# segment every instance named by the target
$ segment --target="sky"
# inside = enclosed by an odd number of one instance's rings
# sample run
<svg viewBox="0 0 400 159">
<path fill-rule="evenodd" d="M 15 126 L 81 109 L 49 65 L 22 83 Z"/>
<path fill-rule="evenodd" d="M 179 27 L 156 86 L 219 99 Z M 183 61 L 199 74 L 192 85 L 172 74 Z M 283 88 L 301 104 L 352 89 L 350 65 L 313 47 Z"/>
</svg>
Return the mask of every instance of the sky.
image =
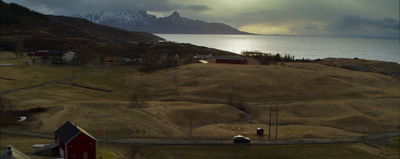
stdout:
<svg viewBox="0 0 400 159">
<path fill-rule="evenodd" d="M 309 35 L 334 36 L 353 36 L 370 37 L 399 38 L 399 0 L 2 0 L 7 3 L 16 3 L 44 14 L 62 15 L 69 16 L 81 13 L 96 12 L 119 9 L 138 10 L 145 10 L 150 14 L 160 17 L 171 15 L 174 11 L 178 11 L 182 17 L 209 22 L 213 22 L 224 23 L 243 31 L 259 34 Z"/>
</svg>

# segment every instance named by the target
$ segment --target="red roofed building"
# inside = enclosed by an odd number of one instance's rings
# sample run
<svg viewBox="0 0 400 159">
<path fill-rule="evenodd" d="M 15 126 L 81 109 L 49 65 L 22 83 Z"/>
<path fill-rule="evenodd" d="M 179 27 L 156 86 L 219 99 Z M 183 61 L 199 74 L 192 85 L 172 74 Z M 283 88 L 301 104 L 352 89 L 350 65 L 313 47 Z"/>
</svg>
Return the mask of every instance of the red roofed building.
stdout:
<svg viewBox="0 0 400 159">
<path fill-rule="evenodd" d="M 55 142 L 59 144 L 59 149 L 61 157 L 65 158 L 66 159 L 96 159 L 96 139 L 81 128 L 75 125 L 68 121 L 66 123 L 59 128 L 54 132 L 55 136 Z"/>
<path fill-rule="evenodd" d="M 248 62 L 246 58 L 244 57 L 216 57 L 216 63 L 222 63 L 237 64 L 248 64 Z"/>
</svg>

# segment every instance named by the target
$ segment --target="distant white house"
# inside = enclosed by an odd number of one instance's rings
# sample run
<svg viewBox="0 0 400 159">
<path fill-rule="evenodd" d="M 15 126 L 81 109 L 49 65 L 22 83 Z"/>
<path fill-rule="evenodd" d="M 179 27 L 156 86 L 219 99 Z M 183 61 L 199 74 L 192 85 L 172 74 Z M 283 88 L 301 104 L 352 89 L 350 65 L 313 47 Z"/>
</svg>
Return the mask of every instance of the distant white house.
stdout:
<svg viewBox="0 0 400 159">
<path fill-rule="evenodd" d="M 199 59 L 208 59 L 212 58 L 213 54 L 212 52 L 200 52 L 196 53 L 196 58 Z"/>
<path fill-rule="evenodd" d="M 136 62 L 141 63 L 142 61 L 142 57 L 138 55 L 132 55 L 134 56 L 127 57 L 123 57 L 120 61 L 121 63 L 128 62 Z"/>
<path fill-rule="evenodd" d="M 63 61 L 65 62 L 69 62 L 73 61 L 74 57 L 75 57 L 75 53 L 70 51 L 67 51 L 63 53 Z"/>
</svg>

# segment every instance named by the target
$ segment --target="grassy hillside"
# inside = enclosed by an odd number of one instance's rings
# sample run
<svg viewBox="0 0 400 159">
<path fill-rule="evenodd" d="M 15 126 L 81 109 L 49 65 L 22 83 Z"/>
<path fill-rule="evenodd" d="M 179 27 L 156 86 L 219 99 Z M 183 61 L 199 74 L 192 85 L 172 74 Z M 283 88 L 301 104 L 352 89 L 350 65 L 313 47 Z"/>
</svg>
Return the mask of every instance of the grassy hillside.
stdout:
<svg viewBox="0 0 400 159">
<path fill-rule="evenodd" d="M 141 42 L 156 42 L 162 38 L 156 36 L 152 34 L 143 32 L 132 32 L 96 24 L 83 19 L 70 17 L 58 16 L 44 15 L 14 3 L 8 4 L 1 1 L 1 18 L 2 34 L 9 34 L 19 32 L 19 36 L 22 32 L 31 33 L 27 35 L 38 34 L 54 36 L 59 38 L 74 37 L 85 38 L 93 40 L 100 40 L 105 42 L 118 43 Z"/>
<path fill-rule="evenodd" d="M 93 74 L 58 83 L 49 84 L 39 87 L 17 91 L 1 96 L 11 101 L 12 108 L 1 112 L 1 123 L 3 127 L 51 133 L 67 121 L 75 123 L 93 135 L 106 128 L 107 138 L 123 137 L 128 138 L 208 138 L 229 139 L 235 135 L 241 134 L 256 140 L 268 140 L 268 136 L 259 137 L 255 131 L 257 127 L 263 127 L 268 135 L 269 111 L 271 102 L 279 104 L 278 139 L 347 137 L 395 131 L 399 131 L 400 127 L 399 105 L 400 101 L 400 81 L 395 78 L 377 73 L 354 71 L 310 63 L 285 63 L 285 65 L 258 65 L 254 60 L 253 65 L 205 64 L 193 64 L 147 74 L 139 73 L 139 65 L 122 65 L 103 68 Z M 2 66 L 0 70 L 0 79 L 1 91 L 13 89 L 40 83 L 90 71 L 92 70 L 85 66 L 61 66 L 39 65 L 30 66 L 26 64 L 27 57 L 18 60 L 12 52 L 0 52 L 0 63 L 12 63 L 14 66 Z M 154 158 L 171 154 L 169 149 L 177 147 L 129 147 L 117 145 L 107 145 L 106 153 L 122 158 L 139 155 L 143 157 Z M 10 139 L 21 138 L 10 135 L 1 143 L 15 145 L 21 147 L 28 145 L 47 141 L 29 138 L 25 141 Z M 201 151 L 190 152 L 183 146 L 171 156 L 193 156 L 196 152 L 209 153 L 209 147 L 200 147 Z M 356 153 L 353 146 L 347 145 L 339 155 L 370 155 L 361 152 L 358 145 Z M 222 156 L 229 157 L 236 148 L 218 147 L 217 158 Z M 315 153 L 305 153 L 300 156 L 315 155 L 319 156 L 341 146 L 331 145 Z M 111 90 L 107 92 L 75 86 L 68 83 L 74 83 L 90 87 Z M 250 150 L 256 156 L 271 156 L 257 148 Z M 275 138 L 275 128 L 276 117 L 273 112 L 271 138 Z M 28 116 L 25 122 L 18 122 L 19 116 Z M 160 150 L 155 153 L 149 153 L 148 148 Z M 192 136 L 190 136 L 190 118 L 192 118 Z M 280 156 L 288 153 L 282 152 L 275 155 Z M 304 147 L 294 145 L 293 149 Z"/>
<path fill-rule="evenodd" d="M 400 66 L 398 63 L 394 62 L 372 61 L 374 60 L 353 59 L 339 58 L 325 58 L 321 63 L 325 65 L 352 70 L 366 72 L 371 72 L 378 73 L 394 77 L 400 79 Z"/>
<path fill-rule="evenodd" d="M 0 25 L 1 29 L 0 34 L 0 51 L 29 52 L 35 52 L 38 50 L 67 50 L 77 53 L 75 63 L 94 65 L 105 64 L 105 60 L 114 59 L 118 60 L 124 56 L 142 55 L 151 50 L 152 45 L 163 39 L 150 33 L 127 31 L 106 26 L 96 24 L 83 19 L 69 17 L 48 15 L 44 15 L 14 3 L 7 4 L 1 1 L 0 6 L 1 10 L 0 19 Z"/>
<path fill-rule="evenodd" d="M 162 110 L 162 106 L 155 106 L 151 109 L 152 113 L 163 116 L 173 123 L 188 128 L 187 124 L 182 124 L 183 116 L 180 120 L 178 114 L 192 113 L 194 117 L 194 124 L 199 136 L 228 136 L 238 132 L 245 134 L 254 134 L 254 129 L 259 126 L 265 127 L 268 121 L 269 103 L 280 103 L 280 115 L 279 124 L 282 137 L 296 138 L 307 137 L 328 137 L 346 135 L 357 135 L 351 133 L 375 133 L 383 130 L 392 131 L 399 129 L 399 122 L 398 105 L 400 101 L 400 81 L 388 76 L 378 74 L 353 71 L 329 67 L 317 64 L 288 63 L 284 66 L 238 65 L 212 64 L 193 64 L 151 74 L 134 75 L 126 79 L 126 84 L 134 91 L 148 94 L 153 100 L 172 101 L 186 101 L 195 103 L 179 104 L 172 102 Z M 232 108 L 240 111 L 239 113 L 231 112 Z M 222 105 L 214 105 L 210 103 L 219 103 Z M 231 114 L 239 119 L 231 118 Z"/>
<path fill-rule="evenodd" d="M 288 63 L 284 65 L 234 65 L 209 63 L 211 64 L 192 64 L 148 74 L 140 74 L 136 65 L 115 66 L 102 69 L 93 74 L 60 83 L 56 83 L 6 94 L 4 97 L 11 100 L 14 106 L 12 115 L 1 119 L 4 126 L 43 132 L 52 132 L 67 120 L 76 123 L 92 134 L 106 127 L 109 137 L 169 138 L 189 136 L 190 128 L 189 119 L 192 115 L 193 137 L 229 138 L 237 133 L 255 138 L 255 128 L 260 127 L 268 128 L 270 103 L 279 103 L 279 138 L 315 138 L 354 136 L 399 130 L 399 125 L 400 80 L 385 75 L 335 68 L 318 64 Z M 32 81 L 41 82 L 64 77 L 71 73 L 71 67 L 52 67 L 44 65 L 30 66 L 22 64 L 11 67 L 2 67 L 1 84 L 3 90 L 20 87 L 29 83 L 26 73 L 28 69 L 33 76 Z M 111 90 L 107 92 L 73 86 L 67 83 L 75 83 L 86 86 Z M 9 60 L 2 60 L 17 64 L 21 59 L 12 59 L 12 54 L 8 54 Z M 27 122 L 16 122 L 21 114 L 28 116 Z M 83 73 L 91 69 L 78 66 L 73 69 Z M 38 112 L 32 111 L 39 107 L 46 109 Z M 12 77 L 13 81 L 3 79 Z"/>
<path fill-rule="evenodd" d="M 225 101 L 230 94 L 236 99 L 248 102 L 282 102 L 328 100 L 351 99 L 364 99 L 396 96 L 400 93 L 398 89 L 400 85 L 399 81 L 387 76 L 371 73 L 366 73 L 334 68 L 317 64 L 302 64 L 292 63 L 285 66 L 237 65 L 213 64 L 204 65 L 202 64 L 195 64 L 187 66 L 182 66 L 176 69 L 166 70 L 153 74 L 132 76 L 127 79 L 126 84 L 135 90 L 142 92 L 147 92 L 156 100 L 175 100 L 198 101 L 204 100 L 221 101 Z"/>
</svg>

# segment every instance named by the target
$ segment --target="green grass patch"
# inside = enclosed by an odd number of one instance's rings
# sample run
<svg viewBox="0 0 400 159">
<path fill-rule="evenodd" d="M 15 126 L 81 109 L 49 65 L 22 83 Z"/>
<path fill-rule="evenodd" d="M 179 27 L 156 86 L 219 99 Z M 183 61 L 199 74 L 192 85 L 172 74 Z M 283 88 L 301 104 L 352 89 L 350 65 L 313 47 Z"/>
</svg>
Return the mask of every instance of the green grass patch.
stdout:
<svg viewBox="0 0 400 159">
<path fill-rule="evenodd" d="M 104 102 L 118 102 L 116 101 L 128 102 L 131 95 L 131 90 L 125 86 L 125 79 L 130 76 L 137 74 L 137 66 L 115 66 L 108 68 L 100 69 L 97 73 L 65 81 L 67 83 L 77 83 L 81 85 L 97 88 L 111 90 L 111 93 L 90 89 L 72 86 L 68 84 L 51 84 L 39 87 L 22 90 L 13 93 L 13 96 L 19 96 L 19 100 L 14 104 L 20 104 L 25 103 L 35 98 L 35 101 L 28 102 L 31 104 L 44 104 L 34 102 L 40 99 L 48 99 L 50 96 L 52 102 L 47 104 L 57 103 L 86 102 L 94 101 L 99 102 L 104 100 Z M 5 91 L 50 81 L 56 80 L 91 71 L 88 67 L 64 66 L 51 65 L 49 66 L 37 66 L 14 68 L 7 68 L 8 72 L 12 72 L 3 78 L 9 78 L 14 80 L 8 80 L 0 79 L 0 84 L 5 86 L 0 88 L 0 91 Z M 27 72 L 32 74 L 30 78 L 26 73 Z M 3 71 L 7 70 L 0 69 L 0 75 Z"/>
<path fill-rule="evenodd" d="M 98 144 L 97 147 L 98 145 L 97 150 L 97 159 L 102 159 L 107 158 L 112 159 L 110 158 L 115 158 L 117 157 L 116 154 L 109 150 L 105 149 L 104 151 L 103 146 L 101 143 L 96 143 Z"/>
<path fill-rule="evenodd" d="M 387 145 L 387 150 L 394 152 L 398 154 L 400 154 L 400 136 L 398 137 L 396 137 L 388 139 L 389 143 L 389 145 Z"/>
<path fill-rule="evenodd" d="M 0 77 L 9 79 L 13 79 L 11 80 L 0 79 L 0 84 L 3 86 L 0 88 L 0 92 L 18 88 L 25 87 L 30 85 L 39 84 L 44 82 L 56 80 L 84 73 L 90 71 L 90 69 L 86 67 L 80 67 L 64 65 L 34 65 L 32 66 L 18 66 L 2 67 L 0 70 Z"/>
<path fill-rule="evenodd" d="M 108 94 L 107 98 L 111 100 L 122 100 L 124 101 L 132 95 L 131 91 L 125 84 L 125 79 L 130 76 L 132 76 L 138 73 L 138 66 L 126 65 L 128 66 L 115 66 L 107 68 L 100 69 L 98 72 L 72 80 L 72 82 L 75 82 L 79 84 L 91 87 L 105 89 L 113 91 L 110 93 L 106 93 Z"/>
<path fill-rule="evenodd" d="M 99 87 L 106 89 L 117 89 L 124 88 L 125 86 L 124 82 L 127 77 L 137 74 L 137 66 L 114 66 L 112 67 L 100 69 L 97 73 L 89 75 L 82 77 L 78 79 L 74 79 L 74 81 L 80 84 Z"/>
</svg>

